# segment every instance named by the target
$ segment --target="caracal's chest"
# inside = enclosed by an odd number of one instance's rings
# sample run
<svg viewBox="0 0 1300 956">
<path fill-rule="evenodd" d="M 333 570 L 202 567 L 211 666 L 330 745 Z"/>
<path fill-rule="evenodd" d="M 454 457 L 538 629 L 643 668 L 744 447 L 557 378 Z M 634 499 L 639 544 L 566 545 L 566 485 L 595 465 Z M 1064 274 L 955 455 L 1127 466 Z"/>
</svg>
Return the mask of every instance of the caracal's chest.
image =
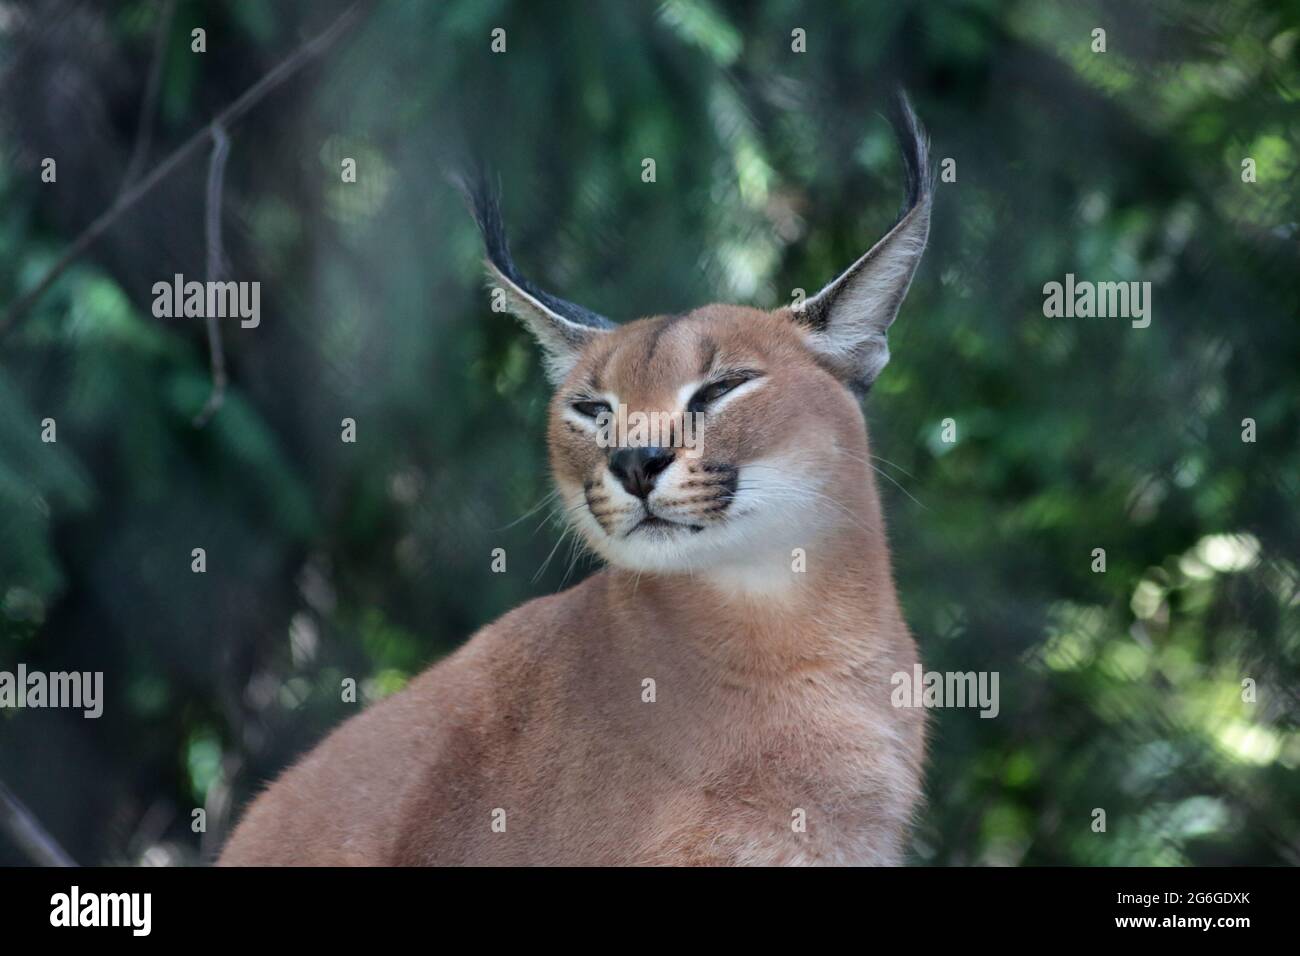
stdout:
<svg viewBox="0 0 1300 956">
<path fill-rule="evenodd" d="M 719 726 L 709 733 L 684 736 L 679 746 L 697 746 L 698 753 L 680 754 L 676 772 L 653 784 L 653 808 L 637 846 L 638 861 L 674 865 L 874 865 L 901 862 L 907 824 L 920 790 L 914 767 L 920 758 L 907 752 L 909 733 L 881 718 L 899 719 L 899 712 L 883 713 L 858 696 L 821 694 L 816 706 L 804 706 L 797 700 L 750 715 L 744 726 Z"/>
</svg>

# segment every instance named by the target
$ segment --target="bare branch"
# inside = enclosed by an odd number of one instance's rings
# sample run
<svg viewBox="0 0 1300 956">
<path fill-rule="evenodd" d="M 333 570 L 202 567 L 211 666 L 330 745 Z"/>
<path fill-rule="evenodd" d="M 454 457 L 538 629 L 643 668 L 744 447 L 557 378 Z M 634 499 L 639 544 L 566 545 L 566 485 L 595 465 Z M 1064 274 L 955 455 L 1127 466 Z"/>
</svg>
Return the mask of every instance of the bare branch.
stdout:
<svg viewBox="0 0 1300 956">
<path fill-rule="evenodd" d="M 304 67 L 309 61 L 323 53 L 358 21 L 364 8 L 371 6 L 369 0 L 360 0 L 350 6 L 327 28 L 262 77 L 222 111 L 207 125 L 195 133 L 156 166 L 138 183 L 121 194 L 116 201 L 84 230 L 34 287 L 14 302 L 0 320 L 0 337 L 4 336 L 72 263 L 78 258 L 125 212 L 199 150 L 217 125 L 227 129 L 268 94 Z"/>
<path fill-rule="evenodd" d="M 147 158 L 151 144 L 154 118 L 161 85 L 167 43 L 175 9 L 175 0 L 160 0 L 161 10 L 155 33 L 151 65 L 140 107 L 135 144 L 119 189 L 119 195 L 137 179 Z"/>
<path fill-rule="evenodd" d="M 224 258 L 221 214 L 225 164 L 229 150 L 229 138 L 225 130 L 219 123 L 212 128 L 213 148 L 210 160 L 206 194 L 205 238 L 206 242 L 206 276 L 209 281 L 217 281 L 223 272 Z M 209 311 L 206 317 L 212 379 L 212 390 L 204 406 L 193 421 L 194 427 L 202 427 L 223 404 L 227 381 L 223 345 L 218 316 Z"/>
<path fill-rule="evenodd" d="M 42 866 L 72 867 L 77 865 L 4 783 L 0 780 L 0 829 L 7 833 L 16 845 L 35 863 Z"/>
</svg>

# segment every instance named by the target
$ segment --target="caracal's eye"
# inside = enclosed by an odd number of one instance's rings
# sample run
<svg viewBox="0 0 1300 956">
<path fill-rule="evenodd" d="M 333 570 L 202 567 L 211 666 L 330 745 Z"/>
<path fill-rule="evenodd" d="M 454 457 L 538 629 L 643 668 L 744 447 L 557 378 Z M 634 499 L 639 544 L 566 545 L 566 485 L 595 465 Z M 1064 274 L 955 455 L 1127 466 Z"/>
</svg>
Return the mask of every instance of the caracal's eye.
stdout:
<svg viewBox="0 0 1300 956">
<path fill-rule="evenodd" d="M 734 373 L 699 388 L 688 402 L 687 412 L 703 412 L 709 405 L 741 385 L 756 377 L 755 373 Z"/>
<path fill-rule="evenodd" d="M 578 401 L 572 403 L 571 406 L 575 411 L 582 415 L 593 419 L 603 413 L 612 413 L 611 407 L 607 402 L 601 401 Z"/>
</svg>

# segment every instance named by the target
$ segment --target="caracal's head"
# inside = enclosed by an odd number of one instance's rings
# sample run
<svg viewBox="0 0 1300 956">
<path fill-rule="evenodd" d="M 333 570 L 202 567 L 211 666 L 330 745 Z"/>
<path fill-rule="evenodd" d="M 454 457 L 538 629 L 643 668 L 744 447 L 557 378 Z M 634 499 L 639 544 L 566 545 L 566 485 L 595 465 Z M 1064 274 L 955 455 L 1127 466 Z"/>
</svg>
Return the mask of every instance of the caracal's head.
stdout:
<svg viewBox="0 0 1300 956">
<path fill-rule="evenodd" d="M 656 316 L 619 325 L 537 288 L 518 273 L 509 255 L 494 192 L 482 182 L 468 187 L 468 197 L 485 239 L 491 283 L 539 341 L 555 392 L 550 408 L 548 439 L 553 471 L 567 514 L 590 546 L 612 564 L 641 572 L 695 572 L 747 568 L 762 554 L 808 546 L 827 530 L 859 520 L 845 506 L 836 478 L 866 471 L 864 424 L 858 401 L 889 359 L 886 337 L 924 250 L 929 226 L 931 184 L 925 139 L 906 100 L 900 97 L 897 122 L 908 186 L 906 206 L 896 226 L 821 292 L 795 307 L 771 311 L 715 304 L 683 314 Z"/>
</svg>

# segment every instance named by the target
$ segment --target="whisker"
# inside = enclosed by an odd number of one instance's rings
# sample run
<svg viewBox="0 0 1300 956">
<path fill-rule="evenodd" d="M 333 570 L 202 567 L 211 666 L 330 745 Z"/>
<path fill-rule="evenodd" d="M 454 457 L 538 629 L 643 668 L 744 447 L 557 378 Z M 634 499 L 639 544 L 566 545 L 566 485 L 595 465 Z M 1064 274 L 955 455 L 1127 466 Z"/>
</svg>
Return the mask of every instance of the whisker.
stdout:
<svg viewBox="0 0 1300 956">
<path fill-rule="evenodd" d="M 913 475 L 901 466 L 889 460 L 877 455 L 872 454 L 872 457 L 900 471 L 906 476 L 915 480 L 915 476 Z"/>
<path fill-rule="evenodd" d="M 545 571 L 558 549 L 568 535 L 573 531 L 573 527 L 566 523 L 563 527 L 560 535 L 547 557 L 532 578 L 532 583 L 536 583 Z"/>
<path fill-rule="evenodd" d="M 916 498 L 897 480 L 870 461 L 857 456 L 841 448 L 840 453 L 852 460 L 868 466 L 879 475 L 892 483 L 910 499 L 920 507 L 926 510 L 931 510 Z M 871 456 L 893 466 L 910 478 L 915 478 L 911 474 L 901 467 L 879 456 Z"/>
<path fill-rule="evenodd" d="M 875 472 L 889 481 L 893 484 L 911 500 L 920 507 L 925 510 L 931 510 L 916 498 L 900 483 L 887 473 L 881 469 L 871 464 L 871 466 Z"/>
<path fill-rule="evenodd" d="M 519 517 L 502 527 L 490 529 L 492 533 L 496 533 L 507 530 L 522 522 L 544 507 L 561 493 L 558 489 L 554 489 L 547 494 L 534 506 Z"/>
<path fill-rule="evenodd" d="M 871 530 L 852 509 L 834 497 L 819 490 L 798 485 L 781 470 L 770 466 L 752 465 L 746 467 L 770 470 L 777 473 L 781 480 L 774 483 L 768 480 L 766 484 L 757 490 L 761 492 L 773 491 L 787 493 L 777 501 L 789 503 L 798 503 L 803 497 L 811 496 L 827 502 L 836 507 L 861 530 L 870 532 Z M 749 490 L 753 491 L 752 484 Z"/>
</svg>

